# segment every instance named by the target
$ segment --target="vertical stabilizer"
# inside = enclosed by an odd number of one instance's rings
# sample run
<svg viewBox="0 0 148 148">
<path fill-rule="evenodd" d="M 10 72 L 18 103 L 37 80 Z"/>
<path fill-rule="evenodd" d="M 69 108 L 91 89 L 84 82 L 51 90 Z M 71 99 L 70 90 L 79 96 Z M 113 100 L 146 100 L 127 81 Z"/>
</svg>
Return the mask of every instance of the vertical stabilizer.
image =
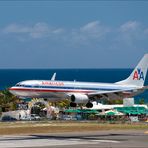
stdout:
<svg viewBox="0 0 148 148">
<path fill-rule="evenodd" d="M 145 81 L 146 76 L 148 67 L 148 54 L 145 54 L 144 56 L 133 71 L 128 78 L 122 81 L 116 82 L 116 84 L 130 85 L 143 86 Z"/>
</svg>

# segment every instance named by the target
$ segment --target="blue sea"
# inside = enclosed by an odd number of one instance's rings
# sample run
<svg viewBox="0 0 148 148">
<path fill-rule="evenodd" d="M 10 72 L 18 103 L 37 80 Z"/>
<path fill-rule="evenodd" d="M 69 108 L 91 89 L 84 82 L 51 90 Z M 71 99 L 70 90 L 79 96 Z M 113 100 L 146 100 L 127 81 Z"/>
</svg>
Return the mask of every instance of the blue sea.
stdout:
<svg viewBox="0 0 148 148">
<path fill-rule="evenodd" d="M 62 80 L 67 81 L 65 80 L 71 81 L 75 80 L 76 81 L 98 82 L 106 82 L 113 83 L 124 79 L 128 77 L 132 71 L 134 69 L 0 69 L 0 90 L 3 90 L 14 85 L 19 82 L 25 80 L 50 80 L 54 72 L 56 72 L 57 73 L 56 80 Z M 136 101 L 137 101 L 143 97 L 148 104 L 148 91 L 145 91 L 145 92 L 135 97 Z M 148 85 L 148 77 L 147 75 L 145 85 Z"/>
</svg>

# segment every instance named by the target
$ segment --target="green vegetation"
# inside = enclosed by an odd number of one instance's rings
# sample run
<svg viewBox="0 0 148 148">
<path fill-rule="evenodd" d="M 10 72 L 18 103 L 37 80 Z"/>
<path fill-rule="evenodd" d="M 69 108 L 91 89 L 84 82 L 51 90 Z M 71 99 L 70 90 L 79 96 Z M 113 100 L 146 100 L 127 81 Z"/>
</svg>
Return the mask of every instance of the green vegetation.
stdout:
<svg viewBox="0 0 148 148">
<path fill-rule="evenodd" d="M 19 98 L 18 98 L 10 93 L 8 90 L 8 89 L 1 91 L 0 94 L 0 112 L 2 112 L 16 110 L 17 107 L 17 103 L 20 101 Z"/>
<path fill-rule="evenodd" d="M 142 99 L 139 99 L 139 104 L 145 104 L 145 102 L 144 98 L 140 98 Z"/>
<path fill-rule="evenodd" d="M 104 98 L 100 100 L 100 103 L 105 104 L 110 104 L 108 105 L 117 104 L 123 104 L 123 99 L 104 99 Z"/>
<path fill-rule="evenodd" d="M 53 106 L 58 106 L 60 108 L 69 108 L 70 107 L 69 104 L 70 104 L 69 100 L 65 99 L 64 100 L 57 102 L 53 103 L 52 102 Z"/>
</svg>

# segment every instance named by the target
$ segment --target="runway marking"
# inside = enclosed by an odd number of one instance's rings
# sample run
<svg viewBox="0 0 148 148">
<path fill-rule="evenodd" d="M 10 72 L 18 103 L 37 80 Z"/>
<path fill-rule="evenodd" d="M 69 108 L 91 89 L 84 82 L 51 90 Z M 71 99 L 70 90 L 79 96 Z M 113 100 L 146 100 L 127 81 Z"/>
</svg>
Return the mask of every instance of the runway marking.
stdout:
<svg viewBox="0 0 148 148">
<path fill-rule="evenodd" d="M 104 143 L 121 143 L 119 141 L 109 140 L 91 140 L 91 141 Z"/>
<path fill-rule="evenodd" d="M 71 138 L 68 140 L 75 141 L 86 141 L 93 142 L 97 142 L 101 143 L 99 142 L 104 143 L 121 143 L 119 141 L 111 140 L 98 140 L 100 139 L 96 140 L 86 139 L 87 140 L 82 139 L 84 140 L 80 139 Z"/>
<path fill-rule="evenodd" d="M 109 143 L 120 143 L 119 141 L 109 140 L 102 140 L 84 139 L 74 138 L 58 139 L 54 138 L 40 139 L 34 139 L 34 137 L 32 136 L 24 136 L 24 137 L 22 136 L 18 137 L 20 136 L 4 137 L 0 136 L 0 147 L 7 148 L 16 148 L 21 147 L 19 148 L 28 147 L 41 147 L 54 146 L 58 146 L 75 145 L 92 144 Z"/>
</svg>

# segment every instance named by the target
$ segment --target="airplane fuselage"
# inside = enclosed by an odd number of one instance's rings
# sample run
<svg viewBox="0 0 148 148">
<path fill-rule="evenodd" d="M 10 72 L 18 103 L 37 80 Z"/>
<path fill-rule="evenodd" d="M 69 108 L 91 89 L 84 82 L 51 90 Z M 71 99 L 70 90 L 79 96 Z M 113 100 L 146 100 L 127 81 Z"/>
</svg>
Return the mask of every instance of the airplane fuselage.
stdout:
<svg viewBox="0 0 148 148">
<path fill-rule="evenodd" d="M 56 100 L 61 100 L 67 98 L 68 95 L 74 93 L 74 94 L 78 93 L 83 94 L 92 93 L 96 92 L 113 91 L 123 90 L 127 95 L 132 94 L 132 90 L 138 88 L 135 86 L 127 86 L 115 84 L 105 83 L 95 83 L 85 82 L 67 81 L 56 81 L 38 80 L 27 80 L 29 81 L 24 81 L 17 84 L 9 89 L 11 93 L 12 93 L 17 96 L 21 97 L 40 98 L 47 98 L 51 100 L 53 99 Z"/>
</svg>

